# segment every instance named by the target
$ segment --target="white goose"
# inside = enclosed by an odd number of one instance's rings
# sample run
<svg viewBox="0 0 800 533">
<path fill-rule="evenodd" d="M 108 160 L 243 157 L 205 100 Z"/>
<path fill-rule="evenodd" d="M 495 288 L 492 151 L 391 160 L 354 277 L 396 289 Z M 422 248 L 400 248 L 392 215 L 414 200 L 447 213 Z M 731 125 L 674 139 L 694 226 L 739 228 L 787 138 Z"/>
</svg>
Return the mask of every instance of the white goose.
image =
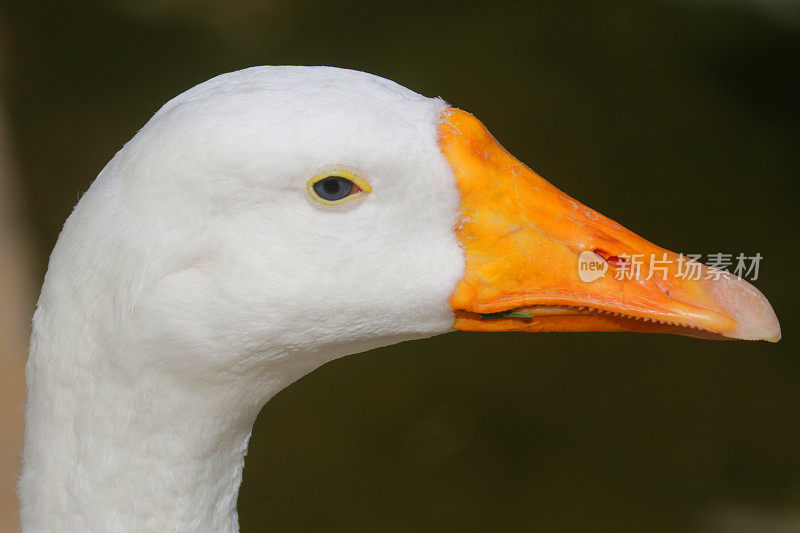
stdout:
<svg viewBox="0 0 800 533">
<path fill-rule="evenodd" d="M 381 346 L 458 329 L 540 331 L 656 331 L 708 337 L 779 340 L 780 326 L 767 300 L 749 284 L 729 276 L 695 281 L 679 274 L 682 258 L 655 246 L 563 194 L 505 152 L 473 116 L 369 74 L 326 67 L 257 67 L 216 77 L 171 100 L 114 156 L 73 210 L 54 248 L 35 315 L 28 369 L 27 429 L 20 484 L 22 528 L 26 531 L 237 531 L 236 501 L 248 439 L 257 412 L 280 389 L 332 359 Z M 641 278 L 611 275 L 626 265 L 624 257 L 639 254 L 670 260 L 665 276 L 653 275 L 645 261 Z M 583 253 L 609 272 L 586 283 L 578 277 L 578 257 Z"/>
</svg>

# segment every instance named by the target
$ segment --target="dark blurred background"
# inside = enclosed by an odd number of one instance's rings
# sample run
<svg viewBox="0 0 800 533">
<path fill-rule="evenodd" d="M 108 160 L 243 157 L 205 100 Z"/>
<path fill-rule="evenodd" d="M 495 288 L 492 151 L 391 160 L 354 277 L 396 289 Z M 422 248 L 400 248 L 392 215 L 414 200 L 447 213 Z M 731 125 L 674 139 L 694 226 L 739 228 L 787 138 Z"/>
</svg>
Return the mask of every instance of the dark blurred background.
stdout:
<svg viewBox="0 0 800 533">
<path fill-rule="evenodd" d="M 483 2 L 388 2 L 135 0 L 114 2 L 13 0 L 0 5 L 0 46 L 4 113 L 0 117 L 9 169 L 2 174 L 10 198 L 2 231 L 28 247 L 29 267 L 13 271 L 39 285 L 62 222 L 103 165 L 168 98 L 218 73 L 258 64 L 323 64 L 367 70 L 476 114 L 510 151 L 566 192 L 666 248 L 682 252 L 763 255 L 757 286 L 769 297 L 784 327 L 781 343 L 713 342 L 678 337 L 629 334 L 454 334 L 382 349 L 332 362 L 285 390 L 265 407 L 254 429 L 239 504 L 243 531 L 800 531 L 800 344 L 797 337 L 800 148 L 800 3 L 796 0 L 679 0 Z M 4 378 L 11 451 L 17 444 L 20 366 L 9 366 Z M 32 290 L 16 309 L 26 322 L 33 311 Z M 21 362 L 24 355 L 12 349 L 0 357 Z M 2 474 L 10 488 L 10 465 Z M 1 305 L 12 305 L 5 291 Z"/>
</svg>

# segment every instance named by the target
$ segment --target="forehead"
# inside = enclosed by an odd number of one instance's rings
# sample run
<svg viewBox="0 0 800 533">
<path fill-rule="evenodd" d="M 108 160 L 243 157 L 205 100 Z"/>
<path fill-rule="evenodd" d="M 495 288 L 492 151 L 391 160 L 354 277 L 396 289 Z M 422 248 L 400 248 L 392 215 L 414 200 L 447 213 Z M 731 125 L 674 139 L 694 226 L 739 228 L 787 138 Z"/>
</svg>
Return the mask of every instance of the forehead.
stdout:
<svg viewBox="0 0 800 533">
<path fill-rule="evenodd" d="M 268 154 L 272 164 L 305 162 L 310 165 L 343 163 L 362 164 L 384 162 L 403 153 L 413 153 L 435 144 L 439 119 L 447 104 L 440 99 L 427 98 L 388 80 L 361 72 L 325 67 L 254 67 L 214 78 L 187 91 L 166 104 L 154 117 L 152 122 L 170 124 L 169 130 L 187 143 L 189 150 L 203 150 L 204 156 L 222 158 L 237 156 L 240 163 L 263 161 Z M 338 157 L 352 161 L 337 161 Z"/>
<path fill-rule="evenodd" d="M 196 86 L 168 102 L 154 117 L 171 114 L 184 119 L 192 117 L 199 122 L 243 125 L 249 123 L 260 123 L 266 126 L 323 126 L 327 123 L 356 122 L 363 126 L 384 124 L 388 127 L 420 124 L 430 120 L 431 115 L 440 113 L 446 105 L 441 99 L 427 98 L 389 80 L 363 72 L 329 67 L 254 67 L 249 69 L 221 75 Z"/>
</svg>

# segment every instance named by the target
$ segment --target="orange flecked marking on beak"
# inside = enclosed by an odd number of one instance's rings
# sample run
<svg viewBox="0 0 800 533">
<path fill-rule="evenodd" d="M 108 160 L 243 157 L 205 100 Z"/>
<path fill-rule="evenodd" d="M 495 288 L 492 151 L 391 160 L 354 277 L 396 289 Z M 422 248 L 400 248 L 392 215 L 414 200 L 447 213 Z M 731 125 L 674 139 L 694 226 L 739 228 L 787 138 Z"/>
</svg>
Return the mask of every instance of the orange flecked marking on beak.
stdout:
<svg viewBox="0 0 800 533">
<path fill-rule="evenodd" d="M 477 331 L 627 331 L 675 333 L 697 337 L 779 340 L 781 328 L 766 298 L 750 284 L 730 274 L 716 271 L 651 243 L 563 193 L 508 153 L 475 117 L 459 109 L 448 109 L 443 115 L 440 127 L 440 147 L 453 168 L 461 196 L 460 220 L 456 231 L 466 257 L 465 273 L 449 301 L 456 316 L 454 329 Z"/>
</svg>

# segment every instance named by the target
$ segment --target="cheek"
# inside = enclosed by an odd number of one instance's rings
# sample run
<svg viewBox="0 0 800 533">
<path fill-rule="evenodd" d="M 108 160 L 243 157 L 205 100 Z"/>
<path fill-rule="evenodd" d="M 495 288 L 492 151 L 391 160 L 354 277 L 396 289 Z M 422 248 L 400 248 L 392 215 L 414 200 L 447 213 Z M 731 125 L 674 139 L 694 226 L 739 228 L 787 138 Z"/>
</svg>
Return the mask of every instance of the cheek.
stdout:
<svg viewBox="0 0 800 533">
<path fill-rule="evenodd" d="M 352 320 L 360 322 L 371 322 L 385 331 L 432 334 L 451 330 L 454 318 L 449 303 L 449 299 L 464 271 L 464 256 L 453 231 L 437 231 L 429 225 L 425 231 L 392 235 L 369 254 L 362 255 L 362 259 L 349 265 L 351 274 L 344 290 L 337 291 L 337 298 L 343 312 L 352 315 Z"/>
<path fill-rule="evenodd" d="M 243 276 L 249 289 L 240 292 L 246 306 L 259 314 L 273 334 L 292 343 L 302 342 L 303 336 L 312 335 L 322 342 L 407 334 L 434 334 L 451 330 L 454 318 L 448 301 L 456 285 L 463 275 L 464 258 L 455 236 L 451 231 L 435 231 L 430 228 L 425 232 L 398 231 L 397 227 L 381 227 L 373 222 L 371 231 L 333 247 L 310 243 L 295 251 L 262 263 L 260 269 L 248 265 L 249 273 Z"/>
</svg>

